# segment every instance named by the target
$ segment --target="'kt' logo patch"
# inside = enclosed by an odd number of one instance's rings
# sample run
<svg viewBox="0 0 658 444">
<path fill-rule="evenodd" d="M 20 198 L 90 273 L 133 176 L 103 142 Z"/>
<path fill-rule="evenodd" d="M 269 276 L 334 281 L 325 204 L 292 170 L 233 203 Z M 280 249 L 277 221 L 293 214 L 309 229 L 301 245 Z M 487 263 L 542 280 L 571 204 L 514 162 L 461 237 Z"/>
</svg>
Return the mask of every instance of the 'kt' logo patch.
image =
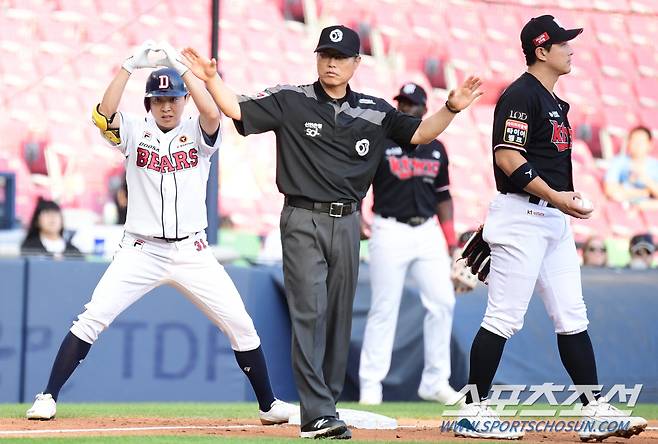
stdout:
<svg viewBox="0 0 658 444">
<path fill-rule="evenodd" d="M 551 141 L 556 147 L 559 152 L 565 151 L 571 147 L 571 129 L 567 127 L 563 124 L 553 120 L 549 120 L 552 126 L 552 134 Z"/>
</svg>

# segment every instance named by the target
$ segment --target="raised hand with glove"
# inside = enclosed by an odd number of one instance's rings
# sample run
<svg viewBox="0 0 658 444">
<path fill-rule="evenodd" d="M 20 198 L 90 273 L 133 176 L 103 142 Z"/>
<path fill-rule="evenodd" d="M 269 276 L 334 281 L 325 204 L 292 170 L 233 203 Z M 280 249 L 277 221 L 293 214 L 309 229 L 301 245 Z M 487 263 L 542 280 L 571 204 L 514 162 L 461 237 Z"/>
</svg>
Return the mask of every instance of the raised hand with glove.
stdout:
<svg viewBox="0 0 658 444">
<path fill-rule="evenodd" d="M 135 49 L 135 51 L 122 63 L 122 68 L 129 73 L 132 74 L 134 70 L 144 68 L 154 68 L 162 64 L 164 57 L 154 60 L 148 56 L 151 53 L 158 52 L 160 48 L 158 48 L 154 40 L 147 40 Z"/>
</svg>

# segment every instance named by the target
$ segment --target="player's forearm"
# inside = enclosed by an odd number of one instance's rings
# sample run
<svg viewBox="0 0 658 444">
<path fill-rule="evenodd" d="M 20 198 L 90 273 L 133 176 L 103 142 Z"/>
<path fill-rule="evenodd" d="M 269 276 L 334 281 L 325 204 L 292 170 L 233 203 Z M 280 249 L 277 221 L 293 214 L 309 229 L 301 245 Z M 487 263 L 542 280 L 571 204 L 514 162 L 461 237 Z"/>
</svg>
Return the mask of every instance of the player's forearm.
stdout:
<svg viewBox="0 0 658 444">
<path fill-rule="evenodd" d="M 411 140 L 411 144 L 426 144 L 437 138 L 448 126 L 452 121 L 456 114 L 452 113 L 444 106 L 438 111 L 422 121 L 419 127 L 418 127 Z"/>
<path fill-rule="evenodd" d="M 509 149 L 499 149 L 494 153 L 496 165 L 509 177 L 520 167 L 528 161 L 517 151 Z M 525 186 L 524 191 L 529 193 L 549 202 L 553 203 L 556 197 L 557 192 L 554 190 L 542 179 L 538 175 L 534 174 L 534 178 Z"/>
<path fill-rule="evenodd" d="M 217 74 L 206 82 L 206 87 L 214 101 L 222 112 L 227 116 L 235 120 L 241 120 L 241 112 L 237 96 L 223 81 L 218 74 Z"/>
<path fill-rule="evenodd" d="M 119 71 L 108 86 L 104 94 L 99 107 L 100 113 L 106 116 L 110 116 L 116 112 L 127 83 L 130 77 L 130 73 L 122 68 Z"/>
<path fill-rule="evenodd" d="M 454 209 L 452 199 L 448 199 L 437 204 L 437 215 L 447 244 L 450 249 L 456 247 L 457 243 L 453 217 Z"/>
<path fill-rule="evenodd" d="M 210 94 L 199 80 L 189 70 L 182 76 L 194 103 L 200 114 L 201 125 L 204 131 L 209 134 L 213 134 L 219 126 L 220 118 L 220 114 L 218 109 Z"/>
</svg>

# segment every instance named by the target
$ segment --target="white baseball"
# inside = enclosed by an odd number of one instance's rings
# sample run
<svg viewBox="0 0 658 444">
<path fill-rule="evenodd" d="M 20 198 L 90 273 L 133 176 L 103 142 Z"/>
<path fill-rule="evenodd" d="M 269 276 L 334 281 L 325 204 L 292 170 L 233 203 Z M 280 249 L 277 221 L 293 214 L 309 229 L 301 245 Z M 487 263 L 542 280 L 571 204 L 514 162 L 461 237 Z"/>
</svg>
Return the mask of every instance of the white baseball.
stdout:
<svg viewBox="0 0 658 444">
<path fill-rule="evenodd" d="M 587 210 L 593 210 L 593 202 L 590 200 L 586 198 L 581 198 L 580 201 L 580 205 L 582 209 Z"/>
</svg>

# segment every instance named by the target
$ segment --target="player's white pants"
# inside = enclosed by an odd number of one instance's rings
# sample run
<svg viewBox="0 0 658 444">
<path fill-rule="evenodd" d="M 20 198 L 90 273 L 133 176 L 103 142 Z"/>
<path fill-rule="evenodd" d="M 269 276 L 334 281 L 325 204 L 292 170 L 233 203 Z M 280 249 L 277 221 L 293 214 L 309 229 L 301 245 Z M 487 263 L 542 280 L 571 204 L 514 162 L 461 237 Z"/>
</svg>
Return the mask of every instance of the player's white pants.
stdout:
<svg viewBox="0 0 658 444">
<path fill-rule="evenodd" d="M 507 339 L 522 328 L 525 314 L 536 283 L 541 297 L 557 334 L 575 334 L 586 330 L 588 323 L 587 315 L 582 293 L 579 262 L 570 224 L 570 217 L 557 209 L 530 203 L 527 196 L 512 194 L 498 194 L 491 203 L 484 228 L 483 237 L 491 247 L 491 266 L 488 278 L 488 303 L 482 327 Z"/>
<path fill-rule="evenodd" d="M 203 248 L 206 240 L 205 232 L 201 232 L 185 240 L 173 243 L 125 233 L 120 246 L 112 262 L 95 288 L 90 302 L 85 305 L 86 309 L 73 324 L 71 332 L 83 341 L 93 344 L 101 332 L 109 326 L 118 315 L 152 289 L 163 284 L 169 284 L 178 289 L 208 317 L 228 338 L 235 351 L 247 351 L 257 348 L 261 343 L 252 321 L 235 286 L 223 267 L 216 260 L 209 248 Z"/>
<path fill-rule="evenodd" d="M 429 219 L 425 224 L 415 227 L 375 215 L 369 245 L 372 298 L 366 326 L 360 360 L 359 376 L 362 389 L 370 387 L 381 390 L 381 382 L 389 371 L 400 302 L 406 273 L 409 269 L 420 290 L 422 304 L 427 310 L 424 322 L 424 352 L 425 362 L 420 386 L 430 390 L 447 383 L 450 376 L 450 344 L 453 311 L 455 302 L 453 285 L 450 276 L 450 260 L 442 231 L 434 219 Z"/>
</svg>

